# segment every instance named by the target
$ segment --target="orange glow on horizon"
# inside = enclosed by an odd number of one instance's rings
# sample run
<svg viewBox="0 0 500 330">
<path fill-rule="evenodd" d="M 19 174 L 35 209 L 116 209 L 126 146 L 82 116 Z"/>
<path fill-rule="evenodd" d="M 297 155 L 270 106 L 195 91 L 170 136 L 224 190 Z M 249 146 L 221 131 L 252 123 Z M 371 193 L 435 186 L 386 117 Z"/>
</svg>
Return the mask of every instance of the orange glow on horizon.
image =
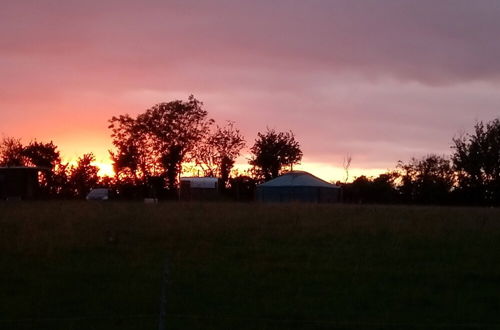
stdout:
<svg viewBox="0 0 500 330">
<path fill-rule="evenodd" d="M 338 181 L 345 182 L 346 178 L 345 170 L 340 166 L 336 166 L 329 163 L 307 161 L 293 167 L 294 170 L 301 170 L 306 171 L 328 182 L 334 183 Z M 99 176 L 103 177 L 108 176 L 113 177 L 115 174 L 111 160 L 107 152 L 102 152 L 100 153 L 93 153 L 97 160 L 91 164 L 98 167 L 99 167 Z M 347 182 L 351 182 L 360 176 L 375 177 L 391 169 L 384 168 L 369 168 L 353 167 L 349 169 L 349 176 Z M 239 157 L 233 170 L 243 175 L 244 173 L 250 169 L 250 165 L 245 161 L 250 155 L 244 155 Z M 188 164 L 185 168 L 183 175 L 195 175 L 194 172 L 202 176 L 201 171 L 198 171 Z M 79 156 L 75 157 L 62 157 L 72 165 L 76 165 L 76 160 Z"/>
<path fill-rule="evenodd" d="M 344 182 L 346 177 L 345 171 L 343 168 L 330 165 L 331 164 L 311 162 L 295 166 L 293 170 L 299 170 L 306 171 L 328 182 L 334 183 L 338 181 Z M 369 169 L 361 168 L 350 168 L 349 173 L 348 182 L 351 182 L 360 176 L 375 177 L 388 171 L 388 169 L 383 169 L 373 168 Z M 92 162 L 92 165 L 99 167 L 99 176 L 103 177 L 107 176 L 112 178 L 115 174 L 111 160 L 104 161 L 100 157 L 99 161 Z M 243 175 L 250 167 L 248 164 L 242 163 L 237 163 L 233 169 Z M 72 160 L 68 162 L 72 165 L 76 165 L 76 160 Z M 184 175 L 192 175 L 192 171 L 185 171 Z"/>
<path fill-rule="evenodd" d="M 330 163 L 318 162 L 307 160 L 302 163 L 293 167 L 294 170 L 301 170 L 306 171 L 328 182 L 334 183 L 338 181 L 345 182 L 346 176 L 345 170 L 340 166 L 335 166 Z M 97 160 L 91 164 L 99 167 L 99 176 L 103 177 L 108 176 L 112 177 L 115 175 L 111 159 L 107 150 L 101 147 L 97 152 L 92 152 Z M 369 177 L 375 177 L 390 170 L 386 168 L 369 168 L 353 167 L 349 169 L 349 176 L 347 182 L 351 182 L 362 175 Z M 79 143 L 70 145 L 74 151 L 72 157 L 68 157 L 69 155 L 62 152 L 63 160 L 73 165 L 76 165 L 76 159 L 82 155 L 87 150 L 93 150 Z M 238 158 L 233 170 L 243 175 L 250 167 L 246 160 L 250 158 L 250 154 L 244 154 Z M 186 165 L 183 174 L 188 176 L 197 174 L 202 175 L 200 171 L 195 170 L 190 164 Z M 94 141 L 99 143 L 99 140 Z M 66 149 L 69 146 L 65 145 Z"/>
</svg>

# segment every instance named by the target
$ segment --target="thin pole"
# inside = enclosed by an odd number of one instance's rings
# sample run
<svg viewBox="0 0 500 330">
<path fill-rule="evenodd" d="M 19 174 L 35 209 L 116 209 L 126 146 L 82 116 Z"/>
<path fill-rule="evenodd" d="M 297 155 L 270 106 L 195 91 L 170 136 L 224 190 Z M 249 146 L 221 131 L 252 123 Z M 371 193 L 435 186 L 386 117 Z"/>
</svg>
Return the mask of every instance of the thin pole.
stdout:
<svg viewBox="0 0 500 330">
<path fill-rule="evenodd" d="M 161 330 L 165 330 L 167 329 L 166 322 L 166 312 L 167 302 L 166 298 L 167 292 L 167 287 L 169 274 L 168 265 L 168 259 L 165 259 L 161 282 L 160 302 L 159 325 L 158 329 Z"/>
</svg>

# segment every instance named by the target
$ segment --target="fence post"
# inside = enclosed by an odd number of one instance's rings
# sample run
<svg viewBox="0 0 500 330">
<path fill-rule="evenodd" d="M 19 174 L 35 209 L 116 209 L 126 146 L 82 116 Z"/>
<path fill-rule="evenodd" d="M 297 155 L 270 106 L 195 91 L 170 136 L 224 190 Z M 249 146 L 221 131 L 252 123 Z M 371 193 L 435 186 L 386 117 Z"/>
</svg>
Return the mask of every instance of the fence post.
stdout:
<svg viewBox="0 0 500 330">
<path fill-rule="evenodd" d="M 168 278 L 169 274 L 168 264 L 168 260 L 166 257 L 164 264 L 162 275 L 161 283 L 160 302 L 159 326 L 158 329 L 161 330 L 165 330 L 167 329 L 166 322 L 166 311 L 167 303 L 166 299 L 167 291 Z"/>
</svg>

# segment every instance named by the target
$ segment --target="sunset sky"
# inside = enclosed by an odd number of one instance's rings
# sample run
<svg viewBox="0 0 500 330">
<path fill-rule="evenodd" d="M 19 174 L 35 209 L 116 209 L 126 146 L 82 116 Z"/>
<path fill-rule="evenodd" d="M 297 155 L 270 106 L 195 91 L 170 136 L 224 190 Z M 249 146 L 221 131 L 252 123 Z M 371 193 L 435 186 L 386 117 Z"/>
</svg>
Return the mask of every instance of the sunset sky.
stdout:
<svg viewBox="0 0 500 330">
<path fill-rule="evenodd" d="M 92 0 L 28 1 L 3 0 L 0 4 L 0 135 L 55 142 L 69 161 L 86 152 L 93 152 L 101 163 L 110 163 L 107 151 L 111 146 L 107 121 L 114 115 L 139 113 L 157 103 L 186 98 L 191 94 L 203 101 L 211 117 L 220 123 L 233 119 L 251 146 L 258 132 L 269 128 L 294 131 L 304 153 L 303 168 L 327 180 L 343 179 L 342 162 L 346 154 L 352 155 L 352 175 L 373 174 L 394 167 L 397 161 L 432 153 L 449 154 L 452 137 L 471 129 L 476 121 L 488 121 L 500 115 L 500 1 L 439 0 L 425 1 L 384 0 L 334 1 L 255 0 L 251 1 L 114 1 Z"/>
</svg>

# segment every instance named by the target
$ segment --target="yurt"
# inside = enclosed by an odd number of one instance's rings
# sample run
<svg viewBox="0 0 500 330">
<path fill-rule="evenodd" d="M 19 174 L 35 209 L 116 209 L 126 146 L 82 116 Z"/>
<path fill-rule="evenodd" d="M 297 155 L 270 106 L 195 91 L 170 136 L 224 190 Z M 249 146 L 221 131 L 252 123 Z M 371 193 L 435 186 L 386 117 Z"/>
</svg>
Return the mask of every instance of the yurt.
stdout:
<svg viewBox="0 0 500 330">
<path fill-rule="evenodd" d="M 257 186 L 256 193 L 256 197 L 257 201 L 266 202 L 300 202 L 323 203 L 334 203 L 340 200 L 341 192 L 341 187 L 329 183 L 307 172 L 301 171 L 292 171 Z"/>
</svg>

